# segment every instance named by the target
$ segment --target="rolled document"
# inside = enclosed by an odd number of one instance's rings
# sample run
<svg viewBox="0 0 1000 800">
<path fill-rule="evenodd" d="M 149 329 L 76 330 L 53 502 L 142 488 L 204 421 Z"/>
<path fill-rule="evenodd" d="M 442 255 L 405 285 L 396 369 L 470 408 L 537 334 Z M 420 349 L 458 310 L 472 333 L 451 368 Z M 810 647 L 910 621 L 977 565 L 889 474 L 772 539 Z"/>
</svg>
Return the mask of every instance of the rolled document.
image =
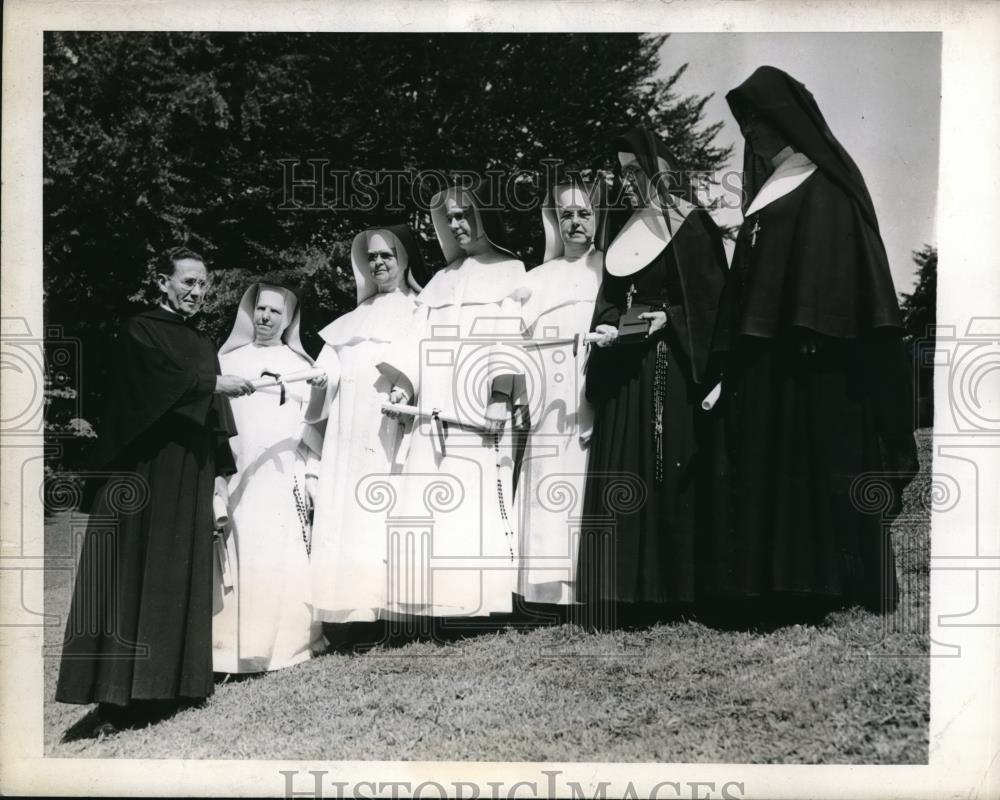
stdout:
<svg viewBox="0 0 1000 800">
<path fill-rule="evenodd" d="M 311 379 L 327 375 L 323 369 L 316 368 L 312 368 L 282 375 L 278 378 L 270 375 L 251 380 L 251 385 L 256 389 L 272 386 L 282 383 L 287 384 Z"/>
<path fill-rule="evenodd" d="M 572 337 L 529 339 L 521 341 L 513 341 L 508 343 L 520 347 L 547 347 L 571 344 L 590 344 L 601 338 L 601 334 L 594 332 L 583 333 Z"/>
<path fill-rule="evenodd" d="M 214 538 L 214 550 L 217 561 L 220 580 L 225 589 L 232 589 L 234 584 L 233 581 L 231 565 L 224 535 L 220 534 L 216 534 Z"/>
<path fill-rule="evenodd" d="M 229 517 L 227 505 L 224 499 L 216 493 L 213 497 L 213 505 L 214 523 L 216 528 L 222 528 L 229 523 Z"/>
<path fill-rule="evenodd" d="M 703 400 L 701 404 L 702 409 L 706 411 L 711 411 L 717 402 L 721 394 L 721 383 L 719 381 Z"/>
<path fill-rule="evenodd" d="M 460 420 L 453 416 L 442 412 L 438 409 L 433 409 L 429 411 L 422 410 L 416 406 L 403 404 L 394 404 L 386 402 L 381 405 L 382 411 L 393 411 L 397 413 L 415 418 L 428 419 L 437 419 L 443 422 L 469 429 L 484 431 L 484 426 Z"/>
</svg>

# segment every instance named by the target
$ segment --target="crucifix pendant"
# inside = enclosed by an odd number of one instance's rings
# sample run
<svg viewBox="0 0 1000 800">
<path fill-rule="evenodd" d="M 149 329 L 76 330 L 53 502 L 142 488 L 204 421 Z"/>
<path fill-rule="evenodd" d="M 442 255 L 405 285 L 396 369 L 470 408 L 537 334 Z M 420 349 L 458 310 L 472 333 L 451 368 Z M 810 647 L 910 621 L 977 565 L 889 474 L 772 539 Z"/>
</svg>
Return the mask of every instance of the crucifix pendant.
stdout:
<svg viewBox="0 0 1000 800">
<path fill-rule="evenodd" d="M 633 282 L 630 286 L 626 294 L 626 311 L 630 310 L 632 303 L 632 298 L 637 293 Z"/>
<path fill-rule="evenodd" d="M 755 218 L 754 224 L 751 230 L 751 246 L 752 248 L 756 246 L 757 236 L 760 230 L 759 218 Z"/>
</svg>

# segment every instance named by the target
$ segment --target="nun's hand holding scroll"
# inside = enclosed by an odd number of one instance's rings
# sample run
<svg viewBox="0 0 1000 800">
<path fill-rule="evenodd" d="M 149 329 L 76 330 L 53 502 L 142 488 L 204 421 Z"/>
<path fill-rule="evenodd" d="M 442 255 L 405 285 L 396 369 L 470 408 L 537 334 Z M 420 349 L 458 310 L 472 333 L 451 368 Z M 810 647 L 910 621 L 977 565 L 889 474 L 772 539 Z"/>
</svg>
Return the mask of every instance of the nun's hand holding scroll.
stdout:
<svg viewBox="0 0 1000 800">
<path fill-rule="evenodd" d="M 599 347 L 607 347 L 614 343 L 618 336 L 618 331 L 616 327 L 608 324 L 599 324 L 595 329 L 595 333 L 600 336 L 592 341 Z"/>
<path fill-rule="evenodd" d="M 487 434 L 497 434 L 501 433 L 506 422 L 511 417 L 511 406 L 509 397 L 501 392 L 493 392 L 490 403 L 486 407 L 484 418 L 484 429 Z"/>
<path fill-rule="evenodd" d="M 394 405 L 408 405 L 409 399 L 407 392 L 400 388 L 396 387 L 391 390 L 388 398 L 388 402 Z M 400 415 L 396 412 L 383 408 L 382 413 L 386 416 L 392 419 L 398 419 Z"/>
<path fill-rule="evenodd" d="M 309 379 L 306 382 L 316 390 L 320 391 L 325 389 L 328 383 L 328 376 L 325 373 Z"/>
<path fill-rule="evenodd" d="M 640 319 L 648 320 L 650 324 L 647 336 L 652 336 L 667 325 L 667 313 L 662 310 L 657 310 L 643 313 L 639 315 Z"/>
</svg>

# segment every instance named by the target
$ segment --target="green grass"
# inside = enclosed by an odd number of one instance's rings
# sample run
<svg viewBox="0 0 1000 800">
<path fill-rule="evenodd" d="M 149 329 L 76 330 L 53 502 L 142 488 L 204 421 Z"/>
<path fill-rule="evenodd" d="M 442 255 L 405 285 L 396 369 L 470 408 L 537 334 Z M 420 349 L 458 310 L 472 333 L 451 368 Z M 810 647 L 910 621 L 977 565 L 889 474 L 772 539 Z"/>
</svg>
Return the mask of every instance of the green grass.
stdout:
<svg viewBox="0 0 1000 800">
<path fill-rule="evenodd" d="M 642 629 L 590 635 L 571 625 L 524 630 L 507 629 L 443 644 L 420 641 L 356 656 L 326 655 L 290 669 L 221 685 L 203 707 L 185 710 L 158 724 L 101 738 L 61 742 L 62 733 L 86 713 L 86 708 L 52 703 L 58 660 L 46 660 L 46 751 L 53 756 L 151 758 L 550 761 L 615 761 L 862 764 L 918 764 L 927 762 L 929 705 L 928 610 L 929 526 L 927 509 L 930 431 L 921 434 L 922 474 L 907 491 L 905 511 L 893 531 L 903 595 L 898 612 L 885 618 L 857 610 L 832 614 L 819 626 L 788 626 L 766 634 L 716 630 L 694 621 L 680 621 Z M 49 574 L 45 590 L 48 613 L 66 613 L 71 586 L 68 572 Z M 66 542 L 66 516 L 51 520 L 46 537 Z M 59 642 L 61 629 L 48 630 L 49 642 Z"/>
</svg>

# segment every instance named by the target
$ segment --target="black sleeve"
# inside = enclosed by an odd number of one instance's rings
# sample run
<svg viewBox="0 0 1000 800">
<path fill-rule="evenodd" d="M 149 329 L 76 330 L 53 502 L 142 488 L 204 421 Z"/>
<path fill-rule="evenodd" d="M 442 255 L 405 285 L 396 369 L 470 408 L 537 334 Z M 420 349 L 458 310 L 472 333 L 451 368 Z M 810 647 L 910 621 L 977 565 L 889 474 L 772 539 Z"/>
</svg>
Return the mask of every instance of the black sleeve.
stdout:
<svg viewBox="0 0 1000 800">
<path fill-rule="evenodd" d="M 118 336 L 115 376 L 109 395 L 105 426 L 98 445 L 95 466 L 100 467 L 110 463 L 157 421 L 169 413 L 178 413 L 197 424 L 206 424 L 215 386 L 215 373 L 212 359 L 205 364 L 190 361 L 191 354 L 182 352 L 183 346 L 173 346 L 171 328 L 161 329 L 156 321 L 139 315 L 126 321 Z"/>
<path fill-rule="evenodd" d="M 607 394 L 609 385 L 613 379 L 611 375 L 616 356 L 614 346 L 603 348 L 592 345 L 587 361 L 585 373 L 585 395 L 590 402 L 598 402 Z M 620 307 L 616 301 L 616 294 L 620 294 L 620 282 L 605 275 L 596 302 L 590 330 L 595 331 L 598 325 L 605 324 L 617 327 L 622 312 Z"/>
<path fill-rule="evenodd" d="M 718 228 L 706 212 L 699 210 L 690 214 L 674 240 L 674 254 L 682 297 L 671 297 L 668 316 L 678 341 L 688 357 L 691 364 L 694 381 L 699 384 L 708 381 L 708 366 L 727 273 L 725 254 Z"/>
<path fill-rule="evenodd" d="M 236 470 L 235 458 L 229 441 L 237 432 L 236 426 L 229 398 L 221 395 L 215 395 L 212 399 L 212 408 L 209 415 L 209 421 L 213 431 L 215 447 L 215 475 L 226 476 L 234 474 Z"/>
<path fill-rule="evenodd" d="M 591 324 L 591 331 L 596 330 L 597 326 L 603 324 L 617 326 L 621 315 L 618 294 L 620 294 L 618 282 L 606 278 L 602 283 L 596 302 Z"/>
<path fill-rule="evenodd" d="M 897 506 L 901 501 L 901 492 L 917 473 L 919 466 L 916 444 L 914 436 L 915 420 L 912 368 L 907 346 L 898 329 L 883 328 L 874 330 L 860 350 L 877 433 L 882 463 L 887 472 L 895 474 L 894 482 L 897 492 Z"/>
</svg>

